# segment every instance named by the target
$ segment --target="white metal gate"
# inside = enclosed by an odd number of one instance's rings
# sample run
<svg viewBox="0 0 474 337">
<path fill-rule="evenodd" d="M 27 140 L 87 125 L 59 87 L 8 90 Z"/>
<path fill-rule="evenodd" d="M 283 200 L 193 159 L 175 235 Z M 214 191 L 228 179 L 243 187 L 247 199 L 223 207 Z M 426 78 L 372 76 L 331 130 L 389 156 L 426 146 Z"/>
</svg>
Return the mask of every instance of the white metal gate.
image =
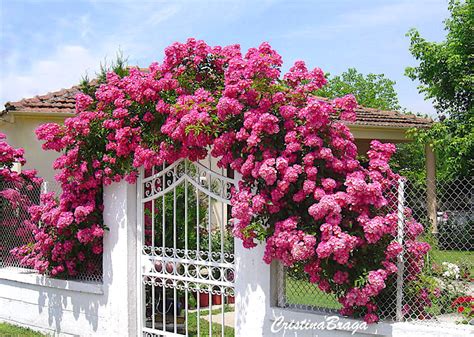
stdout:
<svg viewBox="0 0 474 337">
<path fill-rule="evenodd" d="M 196 162 L 183 159 L 171 164 L 142 173 L 138 185 L 138 234 L 139 249 L 138 253 L 139 277 L 138 282 L 141 292 L 138 302 L 139 328 L 143 336 L 233 336 L 234 278 L 234 240 L 229 226 L 231 189 L 238 187 L 236 179 L 229 177 L 225 169 L 218 169 L 215 160 L 209 155 L 206 159 Z"/>
</svg>

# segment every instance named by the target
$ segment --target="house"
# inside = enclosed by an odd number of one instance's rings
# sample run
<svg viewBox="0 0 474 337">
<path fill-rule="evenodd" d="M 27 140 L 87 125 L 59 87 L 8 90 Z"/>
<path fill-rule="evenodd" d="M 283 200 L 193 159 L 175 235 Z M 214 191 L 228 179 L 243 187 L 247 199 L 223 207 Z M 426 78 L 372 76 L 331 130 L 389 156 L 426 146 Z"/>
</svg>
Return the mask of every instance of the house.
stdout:
<svg viewBox="0 0 474 337">
<path fill-rule="evenodd" d="M 65 119 L 74 115 L 75 107 L 75 96 L 78 91 L 78 87 L 73 87 L 44 95 L 26 99 L 16 102 L 9 102 L 5 103 L 5 109 L 0 112 L 0 132 L 6 134 L 8 143 L 16 148 L 24 148 L 27 162 L 25 169 L 36 169 L 39 176 L 43 177 L 45 181 L 54 182 L 54 172 L 52 168 L 52 163 L 60 155 L 54 151 L 45 151 L 41 149 L 41 142 L 36 138 L 35 129 L 40 125 L 46 123 L 63 123 Z"/>
</svg>

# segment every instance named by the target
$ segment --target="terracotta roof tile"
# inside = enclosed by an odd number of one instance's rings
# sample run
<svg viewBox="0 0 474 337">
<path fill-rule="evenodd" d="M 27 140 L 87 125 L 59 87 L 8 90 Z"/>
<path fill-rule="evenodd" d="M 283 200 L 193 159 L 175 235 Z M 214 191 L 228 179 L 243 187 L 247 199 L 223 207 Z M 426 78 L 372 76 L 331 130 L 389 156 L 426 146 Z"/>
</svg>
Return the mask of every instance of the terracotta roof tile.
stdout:
<svg viewBox="0 0 474 337">
<path fill-rule="evenodd" d="M 79 91 L 78 85 L 74 87 L 53 92 L 47 94 L 24 99 L 16 102 L 6 102 L 5 109 L 0 114 L 1 115 L 8 113 L 10 111 L 35 112 L 75 113 L 75 96 Z M 394 111 L 386 111 L 359 106 L 356 110 L 357 118 L 356 122 L 350 124 L 378 127 L 398 127 L 403 128 L 422 127 L 420 128 L 428 127 L 434 122 L 430 119 Z"/>
<path fill-rule="evenodd" d="M 377 126 L 410 128 L 413 127 L 428 127 L 434 122 L 429 118 L 425 118 L 417 116 L 411 114 L 407 114 L 395 111 L 387 111 L 369 108 L 361 107 L 359 106 L 356 110 L 357 121 L 353 124 L 360 125 Z"/>
<path fill-rule="evenodd" d="M 75 113 L 75 96 L 79 91 L 79 87 L 75 86 L 68 89 L 62 89 L 58 91 L 49 93 L 47 94 L 24 99 L 16 102 L 7 102 L 5 105 L 5 109 L 0 115 L 7 113 L 10 111 L 35 112 L 50 112 Z"/>
</svg>

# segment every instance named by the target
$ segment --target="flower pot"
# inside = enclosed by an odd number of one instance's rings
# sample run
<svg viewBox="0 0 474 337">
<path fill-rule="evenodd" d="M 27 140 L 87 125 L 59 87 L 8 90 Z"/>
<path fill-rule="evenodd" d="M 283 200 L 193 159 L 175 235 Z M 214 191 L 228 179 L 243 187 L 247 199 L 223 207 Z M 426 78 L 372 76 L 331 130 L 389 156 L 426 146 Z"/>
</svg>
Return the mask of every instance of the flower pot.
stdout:
<svg viewBox="0 0 474 337">
<path fill-rule="evenodd" d="M 179 268 L 180 264 L 179 263 L 175 264 L 171 262 L 167 262 L 165 265 L 165 270 L 167 274 L 173 274 L 175 273 L 175 269 Z M 155 270 L 159 273 L 163 272 L 164 274 L 163 267 L 163 262 L 158 260 L 154 262 Z"/>
<path fill-rule="evenodd" d="M 208 307 L 210 300 L 209 302 L 210 297 L 208 293 L 202 292 L 193 292 L 193 295 L 198 302 L 198 296 L 199 298 L 199 307 Z M 197 308 L 197 304 L 196 302 L 196 306 Z"/>
<path fill-rule="evenodd" d="M 215 305 L 221 305 L 222 303 L 222 298 L 220 294 L 213 294 L 212 297 L 212 304 Z"/>
<path fill-rule="evenodd" d="M 203 293 L 199 293 L 199 299 L 200 303 L 199 303 L 201 307 L 209 307 L 210 297 L 209 293 L 207 293 L 201 292 Z"/>
<path fill-rule="evenodd" d="M 235 296 L 229 295 L 227 298 L 227 302 L 228 304 L 232 304 L 235 303 Z"/>
</svg>

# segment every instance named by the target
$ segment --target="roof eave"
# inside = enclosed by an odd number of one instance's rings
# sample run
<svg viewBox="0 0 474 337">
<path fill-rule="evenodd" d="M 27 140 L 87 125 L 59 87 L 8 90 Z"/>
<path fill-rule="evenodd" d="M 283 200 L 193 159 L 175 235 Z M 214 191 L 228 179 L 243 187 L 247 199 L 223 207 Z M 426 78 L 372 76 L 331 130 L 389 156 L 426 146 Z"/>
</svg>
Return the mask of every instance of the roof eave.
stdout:
<svg viewBox="0 0 474 337">
<path fill-rule="evenodd" d="M 356 139 L 376 139 L 389 141 L 406 142 L 413 141 L 406 132 L 414 127 L 410 126 L 411 127 L 403 126 L 386 126 L 366 125 L 347 123 L 346 124 L 349 128 Z M 430 126 L 422 126 L 422 128 L 426 128 Z"/>
<path fill-rule="evenodd" d="M 33 118 L 38 117 L 47 117 L 53 119 L 62 119 L 70 117 L 74 117 L 75 113 L 69 112 L 46 111 L 39 111 L 19 110 L 4 110 L 0 115 L 0 117 L 2 117 L 8 114 L 8 115 L 12 115 L 16 117 L 24 117 L 28 118 L 29 117 Z"/>
</svg>

